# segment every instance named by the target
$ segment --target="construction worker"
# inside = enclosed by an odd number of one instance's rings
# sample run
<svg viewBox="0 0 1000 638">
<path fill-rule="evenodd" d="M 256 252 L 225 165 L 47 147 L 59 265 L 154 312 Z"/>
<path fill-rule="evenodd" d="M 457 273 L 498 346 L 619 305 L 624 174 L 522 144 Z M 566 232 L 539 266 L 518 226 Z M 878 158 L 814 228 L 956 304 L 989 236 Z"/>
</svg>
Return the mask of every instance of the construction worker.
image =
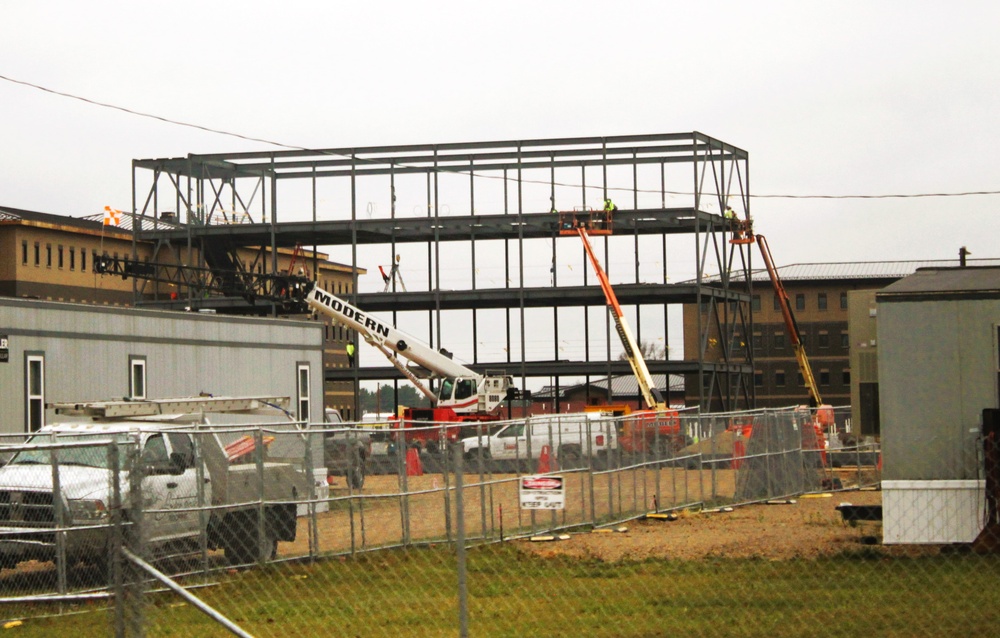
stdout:
<svg viewBox="0 0 1000 638">
<path fill-rule="evenodd" d="M 617 206 L 614 204 L 610 198 L 605 198 L 604 203 L 604 212 L 611 213 L 617 210 Z"/>
<path fill-rule="evenodd" d="M 727 220 L 730 227 L 733 232 L 737 232 L 738 222 L 737 217 L 735 212 L 732 208 L 727 206 L 726 210 L 724 212 L 724 218 Z"/>
<path fill-rule="evenodd" d="M 346 351 L 350 367 L 354 367 L 355 353 L 355 347 L 353 343 L 349 342 L 346 345 Z"/>
</svg>

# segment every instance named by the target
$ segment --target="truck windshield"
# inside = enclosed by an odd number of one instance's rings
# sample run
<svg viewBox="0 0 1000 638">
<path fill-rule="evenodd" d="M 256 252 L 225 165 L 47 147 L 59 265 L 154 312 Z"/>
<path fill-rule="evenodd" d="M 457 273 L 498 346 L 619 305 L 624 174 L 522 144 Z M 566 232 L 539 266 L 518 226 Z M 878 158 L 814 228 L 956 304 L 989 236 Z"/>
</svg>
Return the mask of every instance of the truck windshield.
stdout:
<svg viewBox="0 0 1000 638">
<path fill-rule="evenodd" d="M 56 451 L 59 464 L 85 466 L 104 469 L 108 469 L 108 459 L 107 446 L 101 445 L 60 449 Z M 13 456 L 7 465 L 26 465 L 51 464 L 51 450 L 23 450 Z M 42 444 L 95 441 L 99 439 L 107 440 L 109 436 L 92 436 L 78 435 L 58 436 L 55 440 L 49 435 L 33 437 L 27 441 L 26 445 L 37 444 Z M 126 448 L 129 442 L 127 434 L 116 434 L 113 438 L 119 442 L 119 454 L 120 462 L 124 465 L 127 453 Z"/>
<path fill-rule="evenodd" d="M 514 424 L 506 428 L 496 434 L 497 438 L 514 437 L 523 436 L 525 427 L 524 424 Z"/>
<path fill-rule="evenodd" d="M 440 400 L 451 400 L 454 388 L 455 380 L 451 378 L 445 378 L 442 382 L 438 395 Z"/>
<path fill-rule="evenodd" d="M 458 379 L 457 382 L 455 394 L 455 399 L 458 400 L 469 398 L 475 396 L 476 392 L 476 384 L 474 379 Z"/>
</svg>

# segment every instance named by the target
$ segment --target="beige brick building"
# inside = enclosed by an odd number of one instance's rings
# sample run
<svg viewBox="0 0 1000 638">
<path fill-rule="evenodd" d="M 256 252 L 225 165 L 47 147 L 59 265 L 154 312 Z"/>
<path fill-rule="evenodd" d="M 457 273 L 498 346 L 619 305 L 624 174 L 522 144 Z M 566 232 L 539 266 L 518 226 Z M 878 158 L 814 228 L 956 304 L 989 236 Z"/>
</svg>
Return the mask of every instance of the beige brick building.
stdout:
<svg viewBox="0 0 1000 638">
<path fill-rule="evenodd" d="M 855 399 L 859 400 L 858 380 L 851 366 L 851 351 L 859 346 L 849 331 L 849 310 L 854 291 L 876 291 L 924 267 L 946 267 L 959 265 L 958 259 L 929 261 L 861 262 L 795 264 L 777 268 L 785 289 L 823 402 L 836 406 L 852 404 L 852 385 Z M 805 386 L 772 284 L 765 269 L 752 273 L 751 322 L 737 323 L 734 334 L 721 337 L 711 318 L 714 314 L 708 304 L 686 304 L 683 311 L 685 359 L 697 359 L 699 310 L 701 323 L 708 326 L 705 361 L 722 360 L 723 341 L 729 340 L 730 358 L 743 359 L 746 347 L 752 347 L 754 370 L 753 389 L 756 407 L 784 407 L 809 403 L 809 394 Z M 688 374 L 686 387 L 687 405 L 698 405 L 697 376 Z M 968 260 L 977 263 L 994 263 L 998 260 Z M 721 315 L 726 310 L 720 307 L 715 310 Z"/>
<path fill-rule="evenodd" d="M 152 282 L 95 273 L 94 262 L 103 255 L 119 258 L 131 258 L 133 251 L 130 214 L 121 215 L 122 226 L 104 225 L 102 215 L 77 218 L 4 207 L 0 207 L 0 296 L 111 306 L 131 307 L 137 294 L 141 300 L 170 299 L 172 294 L 183 299 L 188 292 L 174 284 Z M 354 277 L 351 267 L 329 261 L 325 254 L 307 251 L 304 262 L 310 267 L 316 263 L 317 278 L 321 285 L 337 294 L 348 295 L 352 293 Z M 352 335 L 342 327 L 335 327 L 327 323 L 324 332 L 324 369 L 347 366 L 345 346 Z M 197 248 L 166 250 L 141 242 L 134 247 L 139 262 L 152 262 L 154 253 L 156 262 L 178 264 L 182 260 L 197 264 L 200 259 Z M 355 414 L 353 385 L 349 383 L 327 383 L 324 387 L 324 405 L 339 410 L 348 418 Z M 287 270 L 292 259 L 292 250 L 278 249 L 278 270 Z M 248 249 L 240 256 L 250 265 L 258 252 Z"/>
</svg>

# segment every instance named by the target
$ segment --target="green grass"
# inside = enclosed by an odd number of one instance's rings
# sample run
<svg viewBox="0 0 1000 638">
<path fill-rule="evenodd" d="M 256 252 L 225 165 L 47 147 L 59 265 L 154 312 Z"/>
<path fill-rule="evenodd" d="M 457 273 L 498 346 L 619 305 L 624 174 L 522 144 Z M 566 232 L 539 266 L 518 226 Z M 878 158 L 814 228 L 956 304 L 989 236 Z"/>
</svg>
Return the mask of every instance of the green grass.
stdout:
<svg viewBox="0 0 1000 638">
<path fill-rule="evenodd" d="M 562 557 L 542 558 L 521 553 L 505 544 L 468 552 L 469 627 L 471 636 L 510 637 L 537 636 L 639 637 L 673 635 L 700 636 L 921 636 L 994 635 L 1000 622 L 1000 556 L 953 555 L 916 558 L 887 558 L 875 548 L 820 560 L 717 560 L 690 562 L 654 560 L 613 564 Z M 202 599 L 257 636 L 362 636 L 366 637 L 458 636 L 457 581 L 454 556 L 446 546 L 430 549 L 384 552 L 342 561 L 332 560 L 310 565 L 286 565 L 217 576 L 218 586 L 197 590 Z M 157 594 L 147 598 L 146 636 L 231 636 L 173 594 Z M 27 620 L 10 636 L 110 636 L 110 615 L 103 611 L 57 618 Z"/>
</svg>

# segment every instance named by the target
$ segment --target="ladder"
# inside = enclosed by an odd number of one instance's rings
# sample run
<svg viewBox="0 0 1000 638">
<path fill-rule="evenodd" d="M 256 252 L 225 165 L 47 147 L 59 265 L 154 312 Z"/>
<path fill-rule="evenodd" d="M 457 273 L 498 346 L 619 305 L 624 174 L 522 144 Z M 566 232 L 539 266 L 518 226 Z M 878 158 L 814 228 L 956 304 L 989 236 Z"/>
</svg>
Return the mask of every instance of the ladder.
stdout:
<svg viewBox="0 0 1000 638">
<path fill-rule="evenodd" d="M 385 286 L 382 292 L 387 292 L 390 290 L 392 282 L 398 279 L 398 283 L 404 293 L 406 290 L 399 267 L 400 254 L 395 256 L 395 261 L 390 268 L 390 274 L 386 273 L 383 266 L 379 265 L 378 267 L 385 283 Z"/>
<path fill-rule="evenodd" d="M 100 420 L 211 413 L 265 413 L 279 410 L 286 413 L 290 401 L 289 397 L 262 396 L 258 397 L 228 397 L 199 396 L 185 398 L 101 401 L 77 403 L 65 402 L 48 403 L 46 407 L 54 410 L 57 415 L 70 416 L 84 416 Z"/>
</svg>

